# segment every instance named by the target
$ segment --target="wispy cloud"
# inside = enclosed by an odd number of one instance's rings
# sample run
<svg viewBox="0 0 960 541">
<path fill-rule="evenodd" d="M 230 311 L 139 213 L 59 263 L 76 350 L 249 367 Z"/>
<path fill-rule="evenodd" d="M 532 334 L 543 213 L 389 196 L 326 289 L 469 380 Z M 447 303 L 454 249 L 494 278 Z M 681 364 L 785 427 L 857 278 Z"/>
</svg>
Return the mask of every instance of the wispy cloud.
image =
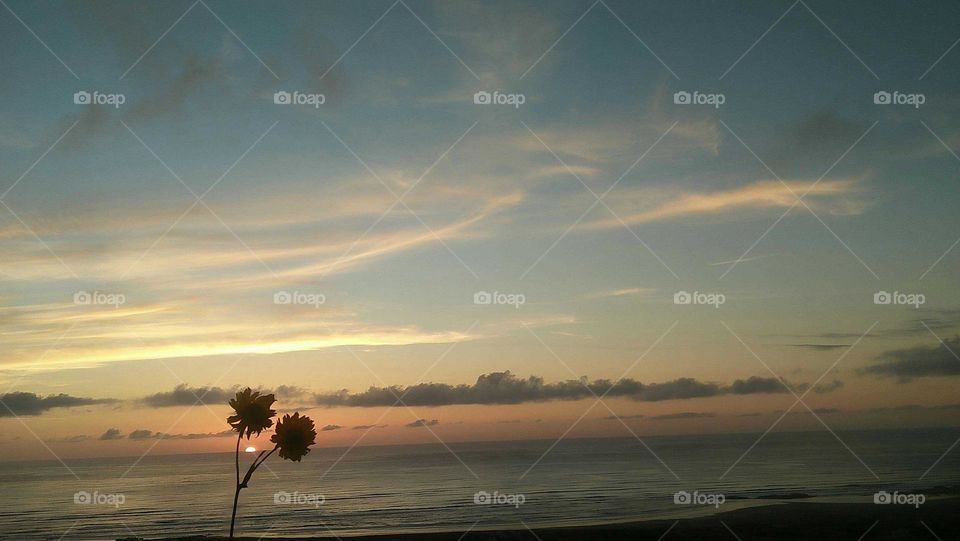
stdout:
<svg viewBox="0 0 960 541">
<path fill-rule="evenodd" d="M 350 428 L 353 430 L 366 430 L 378 428 L 383 428 L 387 426 L 388 425 L 357 425 Z"/>
<path fill-rule="evenodd" d="M 741 259 L 736 259 L 714 262 L 708 263 L 709 266 L 726 266 L 736 264 L 740 264 L 746 262 L 764 259 L 771 257 L 774 257 L 774 254 L 767 254 L 765 255 L 759 255 L 755 256 L 745 257 Z"/>
<path fill-rule="evenodd" d="M 814 343 L 804 343 L 800 344 L 787 344 L 791 347 L 819 351 L 828 351 L 850 347 L 849 344 Z"/>
<path fill-rule="evenodd" d="M 419 419 L 415 421 L 404 425 L 409 428 L 414 428 L 434 426 L 439 424 L 439 421 L 436 419 L 426 420 L 428 419 Z"/>
<path fill-rule="evenodd" d="M 603 420 L 634 420 L 641 419 L 645 418 L 645 415 L 639 414 L 631 414 L 629 415 L 612 415 L 604 417 Z"/>
<path fill-rule="evenodd" d="M 649 419 L 657 421 L 662 420 L 681 420 L 686 419 L 709 418 L 715 417 L 716 415 L 712 413 L 702 412 L 680 412 L 676 413 L 659 415 L 650 417 Z"/>
<path fill-rule="evenodd" d="M 640 192 L 633 194 L 621 194 L 622 206 L 626 210 L 619 215 L 628 224 L 639 224 L 702 215 L 716 215 L 721 213 L 757 209 L 785 209 L 794 205 L 798 196 L 807 193 L 804 201 L 813 208 L 824 207 L 833 212 L 859 214 L 864 205 L 839 197 L 856 194 L 858 181 L 851 179 L 836 179 L 817 182 L 810 180 L 789 180 L 782 183 L 776 180 L 762 180 L 744 186 L 723 190 L 670 193 L 662 190 L 658 201 L 652 203 L 649 190 L 643 198 Z M 583 224 L 584 229 L 601 229 L 623 226 L 617 218 L 604 218 Z M 644 209 L 637 212 L 628 207 Z"/>
<path fill-rule="evenodd" d="M 595 292 L 584 295 L 584 298 L 593 299 L 618 297 L 637 296 L 641 296 L 649 294 L 657 290 L 650 288 L 629 287 L 631 288 L 622 288 Z"/>
<path fill-rule="evenodd" d="M 117 308 L 106 306 L 80 306 L 64 303 L 0 308 L 0 321 L 5 321 L 11 337 L 0 363 L 9 368 L 44 369 L 94 365 L 106 362 L 231 354 L 263 354 L 315 350 L 343 346 L 396 346 L 460 342 L 474 339 L 478 335 L 452 330 L 428 330 L 410 326 L 365 323 L 358 315 L 335 306 L 316 308 L 309 306 L 275 305 L 270 291 L 240 302 L 225 299 L 222 305 L 211 299 L 183 298 L 138 306 L 128 297 L 128 305 Z M 57 348 L 49 349 L 50 343 L 57 343 Z"/>
</svg>

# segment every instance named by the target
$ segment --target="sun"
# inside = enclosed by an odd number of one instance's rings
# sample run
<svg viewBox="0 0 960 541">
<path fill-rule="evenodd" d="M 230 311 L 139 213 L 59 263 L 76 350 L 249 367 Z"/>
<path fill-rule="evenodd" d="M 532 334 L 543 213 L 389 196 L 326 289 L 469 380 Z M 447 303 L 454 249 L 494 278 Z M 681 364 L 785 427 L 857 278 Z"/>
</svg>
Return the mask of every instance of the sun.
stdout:
<svg viewBox="0 0 960 541">
<path fill-rule="evenodd" d="M 256 448 L 252 446 L 248 446 L 247 448 L 246 446 L 245 452 L 250 453 L 256 452 Z"/>
</svg>

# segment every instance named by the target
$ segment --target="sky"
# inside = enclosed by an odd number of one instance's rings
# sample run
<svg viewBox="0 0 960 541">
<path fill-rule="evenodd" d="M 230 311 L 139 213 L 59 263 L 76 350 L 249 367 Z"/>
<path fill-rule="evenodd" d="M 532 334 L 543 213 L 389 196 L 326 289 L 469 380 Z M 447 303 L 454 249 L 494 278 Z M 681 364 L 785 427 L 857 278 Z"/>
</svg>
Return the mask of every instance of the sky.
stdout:
<svg viewBox="0 0 960 541">
<path fill-rule="evenodd" d="M 0 448 L 4 459 L 229 451 L 226 400 L 244 386 L 277 394 L 279 410 L 307 412 L 322 428 L 317 445 L 328 446 L 565 437 L 957 425 L 960 301 L 954 281 L 960 260 L 960 143 L 956 20 L 960 6 L 943 3 L 766 2 L 733 6 L 710 2 L 431 2 L 425 1 L 84 3 L 5 0 L 0 15 L 0 165 Z"/>
</svg>

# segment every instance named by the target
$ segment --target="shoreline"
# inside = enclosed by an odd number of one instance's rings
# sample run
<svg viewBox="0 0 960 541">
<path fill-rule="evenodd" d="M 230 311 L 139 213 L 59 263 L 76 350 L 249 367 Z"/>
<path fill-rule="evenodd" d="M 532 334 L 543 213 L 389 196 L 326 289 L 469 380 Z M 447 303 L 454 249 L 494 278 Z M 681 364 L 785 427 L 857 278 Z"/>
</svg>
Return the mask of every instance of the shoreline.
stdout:
<svg viewBox="0 0 960 541">
<path fill-rule="evenodd" d="M 953 538 L 960 530 L 960 497 L 944 497 L 930 500 L 918 508 L 902 505 L 878 505 L 867 503 L 772 502 L 768 504 L 721 512 L 704 517 L 673 519 L 658 519 L 589 526 L 574 526 L 515 529 L 483 530 L 482 523 L 474 529 L 443 532 L 364 535 L 354 536 L 337 534 L 340 538 L 355 541 L 455 541 L 548 540 L 567 541 L 596 539 L 606 541 L 645 539 L 657 540 L 663 537 L 667 539 L 730 540 L 783 539 L 787 540 L 860 539 L 880 540 Z M 275 541 L 299 541 L 337 538 L 330 532 L 323 531 L 314 536 L 266 537 Z M 226 537 L 189 536 L 161 538 L 157 541 L 221 541 Z M 260 538 L 245 536 L 236 540 L 252 541 Z M 133 538 L 122 538 L 117 541 L 133 541 Z"/>
</svg>

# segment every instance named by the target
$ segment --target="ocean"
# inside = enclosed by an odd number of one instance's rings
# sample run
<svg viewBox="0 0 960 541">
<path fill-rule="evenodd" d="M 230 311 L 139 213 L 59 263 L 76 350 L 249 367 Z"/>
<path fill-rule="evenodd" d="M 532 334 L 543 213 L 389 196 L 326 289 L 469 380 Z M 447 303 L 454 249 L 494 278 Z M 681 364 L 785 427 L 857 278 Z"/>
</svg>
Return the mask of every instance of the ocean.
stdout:
<svg viewBox="0 0 960 541">
<path fill-rule="evenodd" d="M 931 469 L 960 436 L 960 429 L 918 429 L 914 430 L 837 432 L 843 443 L 827 431 L 770 433 L 730 470 L 759 434 L 659 436 L 643 439 L 666 467 L 636 438 L 562 440 L 545 455 L 554 440 L 464 443 L 392 446 L 314 449 L 300 464 L 271 458 L 241 495 L 237 534 L 249 536 L 350 535 L 450 530 L 515 528 L 590 524 L 694 516 L 807 496 L 816 500 L 872 502 L 877 490 L 927 496 L 955 492 L 960 483 L 960 449 L 953 450 Z M 233 453 L 218 454 L 147 456 L 130 470 L 137 457 L 101 458 L 66 461 L 79 480 L 57 461 L 0 463 L 0 537 L 7 539 L 114 539 L 124 537 L 160 537 L 193 534 L 225 535 L 228 530 L 234 479 Z"/>
</svg>

